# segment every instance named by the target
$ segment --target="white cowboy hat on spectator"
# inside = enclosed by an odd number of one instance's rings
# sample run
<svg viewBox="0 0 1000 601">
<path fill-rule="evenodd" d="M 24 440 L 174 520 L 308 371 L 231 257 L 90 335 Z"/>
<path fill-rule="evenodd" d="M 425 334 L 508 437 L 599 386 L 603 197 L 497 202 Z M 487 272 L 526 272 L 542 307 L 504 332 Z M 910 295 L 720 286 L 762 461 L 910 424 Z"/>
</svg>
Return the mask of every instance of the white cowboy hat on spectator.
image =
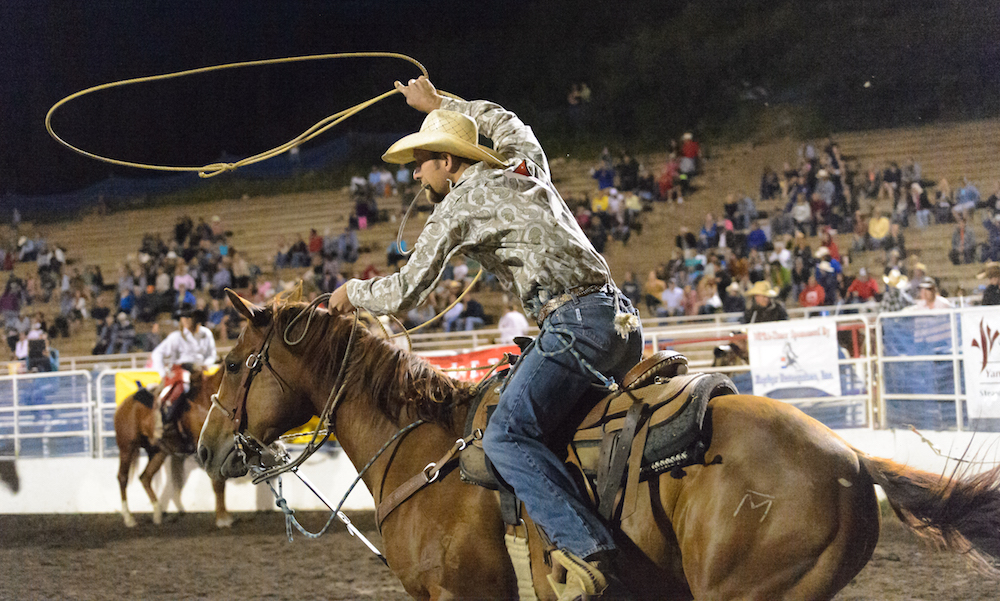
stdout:
<svg viewBox="0 0 1000 601">
<path fill-rule="evenodd" d="M 733 295 L 738 294 L 740 290 L 740 286 L 739 283 L 734 281 L 725 288 L 727 292 Z"/>
<path fill-rule="evenodd" d="M 909 279 L 898 270 L 894 268 L 895 269 L 890 270 L 889 274 L 883 276 L 883 282 L 888 286 L 902 289 L 906 287 L 909 281 Z"/>
<path fill-rule="evenodd" d="M 924 276 L 920 282 L 919 288 L 924 289 L 937 289 L 937 285 L 935 279 L 929 276 Z"/>
<path fill-rule="evenodd" d="M 396 164 L 404 164 L 414 161 L 413 151 L 419 149 L 434 152 L 442 152 L 476 161 L 483 161 L 494 167 L 503 167 L 507 161 L 494 151 L 478 143 L 478 127 L 473 119 L 461 113 L 442 109 L 437 109 L 430 112 L 424 120 L 419 132 L 405 136 L 390 146 L 381 158 L 386 162 Z"/>
<path fill-rule="evenodd" d="M 927 269 L 925 265 L 919 262 L 915 264 L 913 269 L 915 270 L 919 270 L 926 273 Z"/>
<path fill-rule="evenodd" d="M 824 169 L 820 169 L 817 173 L 817 177 L 820 178 L 827 178 L 830 176 L 829 175 L 828 171 Z"/>
<path fill-rule="evenodd" d="M 910 187 L 912 188 L 910 189 L 919 193 L 923 192 L 923 189 L 919 183 L 920 182 L 912 182 Z"/>
<path fill-rule="evenodd" d="M 744 292 L 744 296 L 750 297 L 755 296 L 764 296 L 772 298 L 777 296 L 778 292 L 770 286 L 768 282 L 762 280 L 755 283 L 751 288 Z"/>
<path fill-rule="evenodd" d="M 820 246 L 815 252 L 814 255 L 816 259 L 820 259 L 820 258 L 829 256 L 830 254 L 828 247 L 824 246 Z"/>
<path fill-rule="evenodd" d="M 833 273 L 835 270 L 829 261 L 823 261 L 819 263 L 818 268 L 822 271 L 829 273 Z"/>
<path fill-rule="evenodd" d="M 858 272 L 858 277 L 865 277 L 869 274 L 868 273 L 866 269 L 867 268 L 861 267 Z"/>
<path fill-rule="evenodd" d="M 18 242 L 18 246 L 22 246 L 28 241 L 27 237 L 22 235 L 19 239 Z"/>
<path fill-rule="evenodd" d="M 166 256 L 167 259 L 177 259 L 178 256 L 177 256 L 176 252 L 172 251 L 169 251 Z"/>
<path fill-rule="evenodd" d="M 687 132 L 683 134 L 682 139 L 685 140 L 692 140 L 693 138 L 693 134 L 689 132 Z"/>
</svg>

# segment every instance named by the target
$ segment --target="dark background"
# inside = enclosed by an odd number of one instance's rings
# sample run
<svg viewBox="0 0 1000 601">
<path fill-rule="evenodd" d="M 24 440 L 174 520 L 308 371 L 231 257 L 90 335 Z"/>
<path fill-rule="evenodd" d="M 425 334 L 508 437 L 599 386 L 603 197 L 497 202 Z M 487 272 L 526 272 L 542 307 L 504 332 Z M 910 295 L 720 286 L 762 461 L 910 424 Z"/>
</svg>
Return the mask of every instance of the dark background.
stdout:
<svg viewBox="0 0 1000 601">
<path fill-rule="evenodd" d="M 146 0 L 142 2 L 3 0 L 0 13 L 0 194 L 35 195 L 72 191 L 110 176 L 157 177 L 154 173 L 112 166 L 84 158 L 58 145 L 46 133 L 42 120 L 51 105 L 73 92 L 102 83 L 229 62 L 346 51 L 395 51 L 421 60 L 438 86 L 466 98 L 491 98 L 513 110 L 535 127 L 547 148 L 574 153 L 602 143 L 639 150 L 665 147 L 666 140 L 690 129 L 714 139 L 820 134 L 825 131 L 1000 115 L 1000 3 L 974 0 L 676 1 L 593 2 L 577 0 L 482 2 L 377 0 L 338 2 L 277 1 L 205 2 Z M 284 142 L 324 117 L 391 88 L 393 80 L 417 76 L 418 70 L 402 61 L 358 59 L 236 70 L 103 92 L 69 103 L 56 114 L 53 125 L 59 135 L 87 150 L 130 161 L 199 166 L 226 155 L 247 156 Z M 394 97 L 325 135 L 333 137 L 349 132 L 404 132 L 418 128 L 421 116 Z M 586 80 L 594 97 L 581 121 L 569 121 L 565 101 L 570 84 Z"/>
</svg>

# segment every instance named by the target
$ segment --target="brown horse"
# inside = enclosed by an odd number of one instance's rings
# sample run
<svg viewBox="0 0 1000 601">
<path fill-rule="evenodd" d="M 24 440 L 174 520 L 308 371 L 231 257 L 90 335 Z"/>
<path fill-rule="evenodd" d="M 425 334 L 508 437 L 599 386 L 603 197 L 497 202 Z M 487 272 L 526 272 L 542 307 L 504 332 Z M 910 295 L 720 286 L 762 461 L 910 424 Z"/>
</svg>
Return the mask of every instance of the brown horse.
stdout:
<svg viewBox="0 0 1000 601">
<path fill-rule="evenodd" d="M 680 480 L 664 474 L 641 483 L 634 512 L 620 523 L 618 573 L 641 599 L 829 599 L 850 582 L 871 557 L 880 533 L 880 513 L 873 484 L 882 485 L 899 517 L 914 530 L 989 567 L 984 554 L 1000 557 L 1000 468 L 969 478 L 950 479 L 861 454 L 823 425 L 785 403 L 759 397 L 732 395 L 712 399 L 706 419 L 712 430 L 708 464 L 691 466 Z M 352 330 L 352 320 L 294 302 L 259 308 L 233 294 L 230 299 L 249 321 L 238 342 L 225 359 L 225 374 L 217 401 L 202 429 L 198 457 L 212 477 L 239 477 L 249 470 L 233 442 L 238 430 L 266 444 L 323 410 L 337 379 Z M 445 377 L 426 362 L 365 331 L 358 331 L 345 363 L 345 389 L 330 424 L 347 455 L 359 470 L 402 427 L 422 418 L 428 421 L 394 441 L 363 476 L 377 503 L 448 450 L 461 435 L 471 391 L 468 386 Z M 496 493 L 461 481 L 454 469 L 404 502 L 381 524 L 386 560 L 409 594 L 418 599 L 518 598 L 516 576 L 503 541 L 504 529 Z M 546 582 L 547 567 L 534 537 L 531 570 L 535 589 L 543 600 L 556 597 Z"/>
<path fill-rule="evenodd" d="M 120 455 L 120 463 L 118 475 L 122 502 L 122 512 L 126 527 L 133 527 L 137 523 L 128 508 L 126 491 L 130 469 L 137 460 L 141 449 L 146 449 L 148 461 L 139 478 L 153 506 L 153 522 L 158 525 L 162 522 L 163 509 L 152 487 L 152 480 L 167 458 L 171 456 L 171 476 L 175 491 L 179 496 L 183 472 L 183 459 L 192 453 L 176 430 L 165 432 L 157 446 L 151 445 L 155 423 L 154 410 L 140 402 L 136 397 L 140 394 L 150 395 L 149 391 L 139 390 L 123 400 L 116 410 L 114 420 L 116 439 Z M 211 406 L 211 395 L 217 391 L 222 379 L 222 369 L 214 374 L 203 376 L 197 386 L 197 378 L 193 378 L 191 391 L 186 406 L 177 418 L 181 425 L 190 435 L 195 436 L 199 433 Z M 213 478 L 212 482 L 216 500 L 216 524 L 219 528 L 232 526 L 233 520 L 225 506 L 225 479 Z"/>
</svg>

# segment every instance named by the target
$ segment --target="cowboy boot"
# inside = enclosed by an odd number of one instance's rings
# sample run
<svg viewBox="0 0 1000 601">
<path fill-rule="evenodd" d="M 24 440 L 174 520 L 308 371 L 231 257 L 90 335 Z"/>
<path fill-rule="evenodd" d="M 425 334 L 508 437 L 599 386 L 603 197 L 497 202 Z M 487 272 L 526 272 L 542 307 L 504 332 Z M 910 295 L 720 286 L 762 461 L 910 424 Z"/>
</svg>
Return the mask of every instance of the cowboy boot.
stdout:
<svg viewBox="0 0 1000 601">
<path fill-rule="evenodd" d="M 552 556 L 566 571 L 566 583 L 559 588 L 553 582 L 553 587 L 559 596 L 557 601 L 588 601 L 592 600 L 611 601 L 634 601 L 634 598 L 624 585 L 613 574 L 610 560 L 602 554 L 597 554 L 588 561 L 564 549 L 559 549 L 552 552 Z"/>
</svg>

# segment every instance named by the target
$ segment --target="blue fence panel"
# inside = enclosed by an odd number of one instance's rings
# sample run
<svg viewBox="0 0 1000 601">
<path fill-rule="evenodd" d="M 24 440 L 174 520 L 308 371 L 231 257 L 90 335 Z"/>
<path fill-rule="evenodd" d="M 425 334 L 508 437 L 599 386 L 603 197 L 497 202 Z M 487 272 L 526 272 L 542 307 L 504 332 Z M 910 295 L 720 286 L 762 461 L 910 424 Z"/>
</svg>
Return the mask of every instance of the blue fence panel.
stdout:
<svg viewBox="0 0 1000 601">
<path fill-rule="evenodd" d="M 16 449 L 17 456 L 24 457 L 91 456 L 93 452 L 93 435 L 90 397 L 90 380 L 85 373 L 66 372 L 61 374 L 20 376 L 3 380 L 0 384 L 0 437 L 6 442 L 16 442 L 16 446 L 12 444 L 4 444 L 6 450 Z"/>
</svg>

